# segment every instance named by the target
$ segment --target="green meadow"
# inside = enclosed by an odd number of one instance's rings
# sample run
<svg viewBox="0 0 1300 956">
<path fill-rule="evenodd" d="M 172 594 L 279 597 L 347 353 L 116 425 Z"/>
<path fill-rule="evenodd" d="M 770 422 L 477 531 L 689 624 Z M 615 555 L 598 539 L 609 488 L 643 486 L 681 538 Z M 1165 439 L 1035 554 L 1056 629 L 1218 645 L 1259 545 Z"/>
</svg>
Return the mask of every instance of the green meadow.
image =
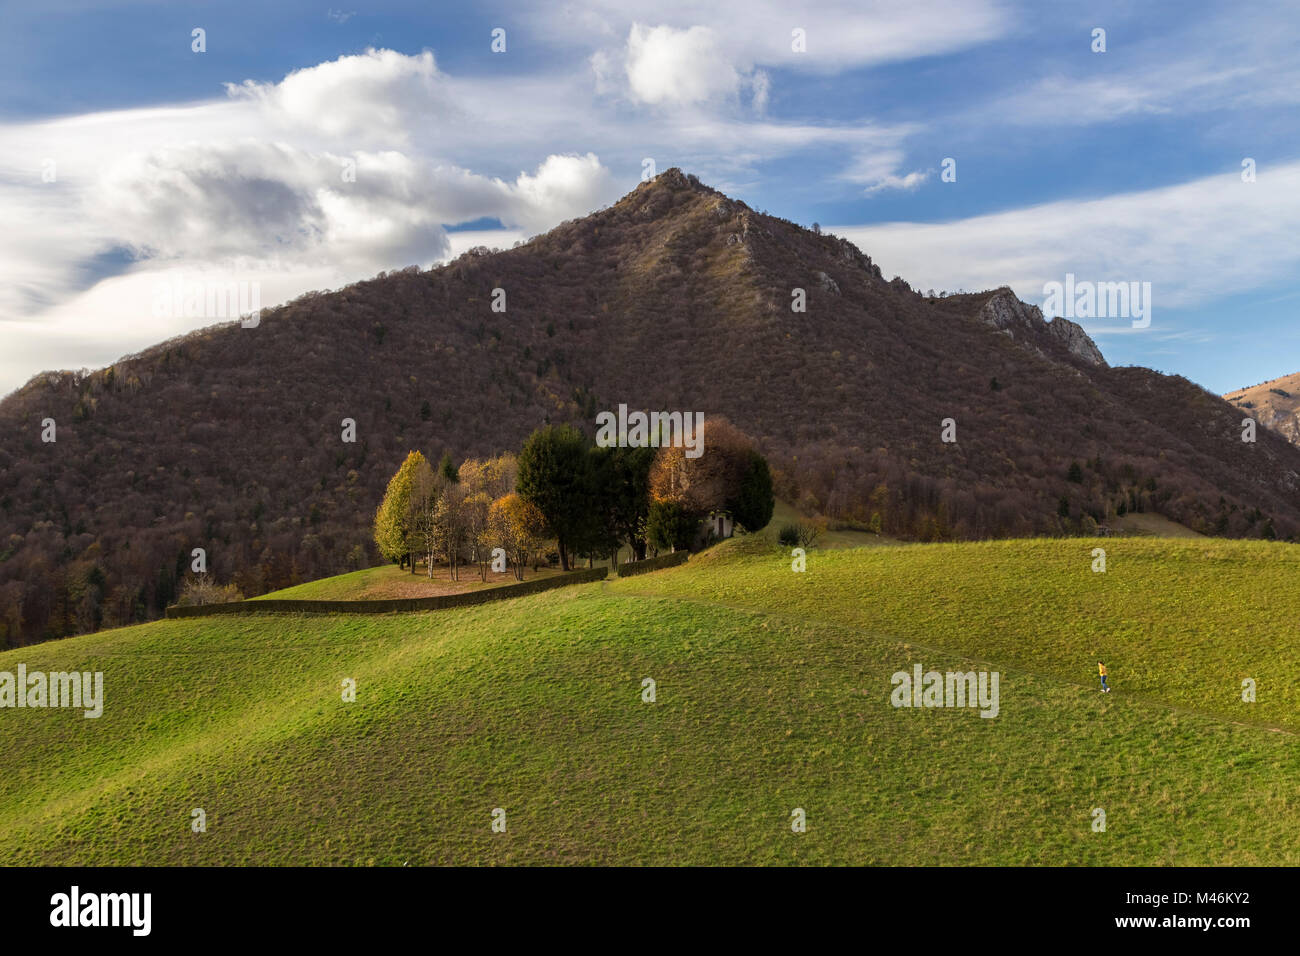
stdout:
<svg viewBox="0 0 1300 956">
<path fill-rule="evenodd" d="M 162 621 L 0 653 L 0 671 L 103 671 L 106 701 L 98 720 L 70 710 L 0 709 L 0 862 L 7 864 L 458 864 L 1295 865 L 1300 862 L 1300 714 L 1297 697 L 1300 548 L 1263 542 L 1140 538 L 812 549 L 802 574 L 768 538 L 757 536 L 723 543 L 678 568 L 463 609 L 413 614 L 225 616 Z M 1001 675 L 999 716 L 984 720 L 975 709 L 893 708 L 891 675 L 920 663 L 928 670 L 995 670 Z M 1098 693 L 1096 660 L 1107 661 L 1114 693 Z M 1093 547 L 1107 549 L 1107 572 L 1091 571 Z M 1257 682 L 1257 702 L 1241 701 L 1243 679 Z M 192 832 L 193 810 L 205 811 L 207 832 Z M 793 810 L 805 811 L 807 832 L 792 832 Z M 355 680 L 356 702 L 343 701 L 343 680 Z M 1105 810 L 1106 831 L 1093 832 L 1094 809 Z M 505 810 L 505 833 L 491 828 L 496 808 Z M 655 701 L 643 700 L 645 678 L 654 680 Z"/>
</svg>

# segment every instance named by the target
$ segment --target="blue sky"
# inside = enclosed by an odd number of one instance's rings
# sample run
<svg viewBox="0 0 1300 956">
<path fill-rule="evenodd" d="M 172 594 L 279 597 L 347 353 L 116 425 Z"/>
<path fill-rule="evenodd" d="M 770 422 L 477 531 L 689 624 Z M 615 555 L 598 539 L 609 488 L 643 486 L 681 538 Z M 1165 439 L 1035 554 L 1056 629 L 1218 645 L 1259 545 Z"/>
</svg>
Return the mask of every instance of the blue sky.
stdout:
<svg viewBox="0 0 1300 956">
<path fill-rule="evenodd" d="M 658 171 L 677 165 L 757 208 L 851 238 L 883 268 L 922 289 L 1012 288 L 1041 306 L 1047 281 L 1151 283 L 1151 325 L 1136 329 L 1126 315 L 1080 319 L 1113 364 L 1144 364 L 1224 391 L 1300 370 L 1300 241 L 1300 11 L 1291 3 L 1021 3 L 985 0 L 787 4 L 751 0 L 642 4 L 595 0 L 524 4 L 47 2 L 6 8 L 0 40 L 0 211 L 9 227 L 0 240 L 0 393 L 44 369 L 92 367 L 214 320 L 159 310 L 157 290 L 179 275 L 192 282 L 258 281 L 262 306 L 414 263 L 426 267 L 479 243 L 504 246 L 606 205 L 638 184 L 648 157 Z M 492 52 L 492 29 L 505 29 L 505 52 Z M 192 50 L 192 29 L 204 29 L 205 51 Z M 1254 182 L 1242 181 L 1244 159 L 1255 161 Z M 1105 52 L 1094 52 L 1094 30 L 1105 30 Z M 955 181 L 941 177 L 945 159 L 955 160 Z"/>
</svg>

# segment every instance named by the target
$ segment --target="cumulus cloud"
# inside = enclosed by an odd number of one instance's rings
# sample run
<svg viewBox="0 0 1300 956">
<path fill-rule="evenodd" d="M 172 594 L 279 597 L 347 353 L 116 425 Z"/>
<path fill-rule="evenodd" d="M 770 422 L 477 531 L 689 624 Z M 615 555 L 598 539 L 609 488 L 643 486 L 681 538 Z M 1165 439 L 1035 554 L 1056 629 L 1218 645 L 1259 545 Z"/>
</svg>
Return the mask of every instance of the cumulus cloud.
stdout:
<svg viewBox="0 0 1300 956">
<path fill-rule="evenodd" d="M 395 264 L 430 263 L 447 251 L 437 177 L 423 164 L 395 151 L 347 156 L 311 152 L 283 144 L 251 141 L 219 144 L 189 143 L 126 156 L 109 168 L 87 202 L 92 218 L 113 225 L 114 238 L 143 258 L 167 259 L 274 254 L 309 261 L 348 262 L 353 268 L 377 270 Z"/>
<path fill-rule="evenodd" d="M 568 155 L 552 155 L 541 164 L 535 174 L 521 173 L 512 187 L 505 188 L 509 206 L 497 216 L 508 225 L 518 225 L 527 230 L 541 231 L 563 220 L 583 215 L 609 203 L 619 195 L 620 190 L 609 171 L 603 167 L 595 154 L 588 153 L 584 156 Z"/>
<path fill-rule="evenodd" d="M 689 105 L 736 95 L 741 81 L 741 75 L 722 53 L 714 31 L 710 27 L 696 26 L 681 30 L 666 26 L 646 27 L 637 23 L 632 25 L 627 41 L 626 70 L 630 90 L 634 99 L 650 104 Z"/>
<path fill-rule="evenodd" d="M 292 72 L 278 83 L 270 84 L 247 80 L 240 84 L 226 83 L 227 94 L 233 99 L 256 102 L 285 123 L 331 137 L 405 142 L 412 126 L 455 115 L 458 111 L 447 89 L 445 76 L 438 71 L 432 51 L 409 56 L 391 50 L 370 48 L 362 54 L 342 56 L 335 60 Z"/>
<path fill-rule="evenodd" d="M 88 197 L 88 206 L 105 220 L 115 222 L 117 235 L 141 256 L 170 258 L 185 254 L 224 253 L 273 243 L 307 244 L 309 233 L 319 233 L 319 209 L 302 183 L 319 177 L 310 156 L 299 150 L 273 143 L 247 142 L 223 144 L 194 143 L 129 154 L 114 162 Z"/>
<path fill-rule="evenodd" d="M 334 268 L 339 277 L 350 280 L 407 263 L 428 266 L 450 253 L 444 225 L 489 217 L 531 232 L 543 231 L 565 219 L 583 215 L 614 199 L 619 189 L 596 155 L 550 155 L 532 172 L 521 172 L 512 183 L 451 165 L 438 165 L 395 151 L 341 155 L 311 152 L 283 144 L 252 141 L 226 144 L 184 144 L 126 156 L 108 168 L 97 185 L 88 192 L 85 209 L 115 244 L 130 249 L 138 258 L 164 265 L 176 259 L 194 262 L 235 257 L 275 258 L 305 266 Z"/>
</svg>

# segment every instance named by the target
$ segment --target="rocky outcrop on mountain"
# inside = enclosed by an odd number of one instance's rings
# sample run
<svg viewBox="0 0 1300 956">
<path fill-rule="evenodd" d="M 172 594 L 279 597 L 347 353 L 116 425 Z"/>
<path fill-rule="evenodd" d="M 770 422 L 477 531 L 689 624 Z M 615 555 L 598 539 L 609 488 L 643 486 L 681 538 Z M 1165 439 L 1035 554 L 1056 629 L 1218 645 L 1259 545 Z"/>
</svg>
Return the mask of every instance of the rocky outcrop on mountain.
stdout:
<svg viewBox="0 0 1300 956">
<path fill-rule="evenodd" d="M 1070 353 L 1095 366 L 1108 366 L 1100 350 L 1079 324 L 1062 317 L 1055 317 L 1047 323 L 1048 331 L 1065 345 Z"/>
<path fill-rule="evenodd" d="M 1107 363 L 1097 346 L 1079 325 L 1059 316 L 1049 322 L 1044 320 L 1040 307 L 1021 302 L 1007 286 L 995 291 L 980 311 L 979 318 L 987 325 L 1003 333 L 1041 356 L 1046 357 L 1040 346 L 1045 338 L 1057 341 L 1072 355 L 1093 366 L 1107 367 Z"/>
</svg>

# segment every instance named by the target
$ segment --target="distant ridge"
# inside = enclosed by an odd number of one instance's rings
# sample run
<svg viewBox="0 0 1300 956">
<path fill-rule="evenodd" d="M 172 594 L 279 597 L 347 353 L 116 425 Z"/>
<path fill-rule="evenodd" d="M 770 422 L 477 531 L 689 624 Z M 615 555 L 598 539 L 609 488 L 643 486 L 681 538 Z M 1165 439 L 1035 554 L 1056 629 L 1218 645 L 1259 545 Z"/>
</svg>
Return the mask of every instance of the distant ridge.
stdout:
<svg viewBox="0 0 1300 956">
<path fill-rule="evenodd" d="M 1247 388 L 1235 390 L 1226 394 L 1224 398 L 1254 418 L 1262 425 L 1275 430 L 1295 444 L 1300 444 L 1300 372 L 1270 380 Z"/>
</svg>

